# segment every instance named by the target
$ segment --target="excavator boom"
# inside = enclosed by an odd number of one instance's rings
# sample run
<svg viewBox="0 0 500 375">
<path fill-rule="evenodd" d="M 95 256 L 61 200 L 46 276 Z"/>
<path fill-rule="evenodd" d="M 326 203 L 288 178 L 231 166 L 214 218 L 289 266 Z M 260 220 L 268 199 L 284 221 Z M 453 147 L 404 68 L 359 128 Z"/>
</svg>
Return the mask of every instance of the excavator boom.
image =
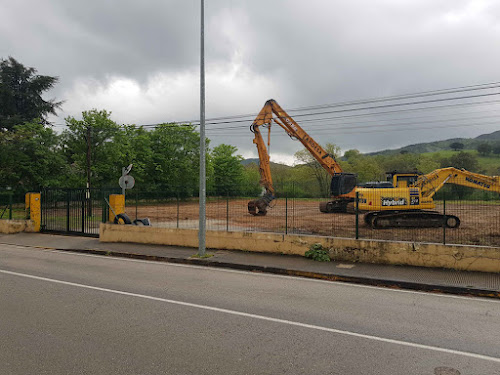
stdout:
<svg viewBox="0 0 500 375">
<path fill-rule="evenodd" d="M 259 170 L 261 178 L 259 183 L 265 188 L 265 194 L 261 197 L 248 203 L 249 214 L 262 216 L 266 214 L 267 210 L 271 201 L 275 199 L 271 173 L 268 149 L 260 131 L 263 126 L 268 129 L 268 147 L 270 144 L 270 130 L 273 122 L 279 125 L 293 139 L 299 140 L 310 153 L 331 176 L 337 178 L 335 186 L 339 185 L 339 197 L 347 193 L 346 198 L 341 197 L 341 201 L 348 200 L 352 200 L 354 196 L 353 189 L 355 184 L 351 184 L 350 188 L 346 192 L 343 183 L 347 175 L 354 176 L 350 174 L 344 174 L 342 169 L 333 156 L 327 152 L 295 122 L 295 120 L 284 111 L 275 100 L 269 99 L 265 104 L 252 124 L 250 128 L 254 135 L 253 143 L 256 144 L 260 161 Z"/>
<path fill-rule="evenodd" d="M 420 188 L 422 196 L 432 198 L 438 190 L 442 188 L 444 184 L 449 183 L 473 188 L 500 193 L 500 177 L 496 176 L 487 176 L 451 167 L 438 169 L 425 175 L 419 176 L 419 177 L 414 186 Z"/>
</svg>

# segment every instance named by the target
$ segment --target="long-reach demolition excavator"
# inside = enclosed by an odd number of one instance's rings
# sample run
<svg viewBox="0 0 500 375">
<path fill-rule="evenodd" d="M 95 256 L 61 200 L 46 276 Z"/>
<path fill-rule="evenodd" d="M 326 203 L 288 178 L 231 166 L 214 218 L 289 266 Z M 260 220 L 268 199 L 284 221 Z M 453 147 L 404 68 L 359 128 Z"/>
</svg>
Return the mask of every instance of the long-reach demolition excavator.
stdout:
<svg viewBox="0 0 500 375">
<path fill-rule="evenodd" d="M 365 214 L 364 219 L 365 223 L 373 228 L 416 227 L 439 227 L 445 225 L 450 228 L 458 228 L 461 222 L 458 217 L 434 211 L 435 207 L 432 197 L 447 183 L 500 193 L 500 176 L 487 176 L 451 167 L 439 169 L 425 175 L 417 172 L 404 173 L 392 172 L 388 174 L 388 181 L 368 183 L 357 185 L 356 174 L 345 173 L 332 154 L 328 153 L 295 122 L 273 99 L 267 101 L 250 127 L 255 136 L 253 141 L 257 146 L 260 163 L 259 169 L 261 178 L 260 183 L 265 189 L 265 193 L 260 198 L 248 202 L 248 213 L 257 216 L 265 216 L 275 195 L 270 168 L 269 155 L 259 127 L 268 128 L 268 147 L 270 143 L 270 131 L 273 120 L 293 139 L 299 140 L 311 154 L 332 177 L 330 188 L 332 200 L 320 203 L 320 211 L 326 213 L 354 212 L 357 197 L 357 209 Z"/>
</svg>

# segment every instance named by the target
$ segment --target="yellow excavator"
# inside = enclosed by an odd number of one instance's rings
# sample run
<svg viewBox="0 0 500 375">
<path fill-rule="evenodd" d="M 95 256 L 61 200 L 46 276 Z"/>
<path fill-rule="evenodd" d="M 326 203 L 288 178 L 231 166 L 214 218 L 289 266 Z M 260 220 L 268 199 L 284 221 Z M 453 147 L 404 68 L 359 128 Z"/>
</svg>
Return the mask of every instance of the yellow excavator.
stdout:
<svg viewBox="0 0 500 375">
<path fill-rule="evenodd" d="M 329 154 L 295 122 L 278 104 L 275 100 L 269 99 L 265 104 L 250 127 L 250 129 L 254 134 L 254 138 L 253 142 L 257 147 L 259 158 L 260 185 L 265 189 L 265 193 L 259 198 L 248 202 L 248 210 L 250 214 L 257 216 L 265 216 L 271 203 L 275 198 L 275 191 L 273 185 L 271 173 L 269 156 L 266 145 L 259 128 L 263 127 L 268 129 L 267 147 L 270 145 L 271 126 L 273 121 L 284 129 L 287 134 L 293 139 L 299 140 L 304 146 L 318 161 L 322 166 L 332 177 L 332 194 L 336 197 L 335 201 L 332 201 L 330 206 L 340 212 L 348 202 L 352 202 L 355 197 L 356 176 L 353 174 L 343 173 L 342 169 L 335 159 L 333 155 Z"/>
<path fill-rule="evenodd" d="M 461 220 L 456 216 L 435 211 L 435 204 L 432 197 L 446 184 L 451 184 L 500 193 L 500 177 L 483 175 L 451 167 L 434 170 L 427 174 L 423 174 L 415 172 L 409 173 L 401 173 L 393 172 L 388 174 L 388 182 L 386 186 L 374 187 L 369 183 L 357 186 L 355 190 L 358 195 L 358 210 L 365 213 L 364 219 L 365 223 L 373 228 L 416 227 L 440 227 L 444 225 L 449 228 L 458 228 Z"/>
<path fill-rule="evenodd" d="M 392 172 L 388 174 L 388 181 L 368 183 L 357 185 L 356 174 L 345 173 L 332 154 L 328 153 L 316 142 L 280 107 L 276 101 L 271 99 L 267 101 L 250 128 L 255 137 L 253 141 L 257 146 L 260 163 L 259 170 L 261 178 L 259 183 L 265 188 L 265 193 L 257 199 L 248 202 L 248 213 L 257 216 L 265 216 L 271 203 L 275 198 L 275 192 L 272 181 L 268 151 L 260 130 L 261 126 L 268 129 L 268 147 L 270 143 L 271 123 L 275 122 L 293 139 L 299 140 L 311 154 L 332 177 L 330 188 L 332 200 L 320 203 L 320 211 L 325 213 L 354 212 L 355 205 L 360 212 L 365 213 L 364 222 L 373 228 L 416 227 L 439 227 L 444 225 L 450 228 L 458 228 L 461 222 L 458 217 L 434 211 L 435 205 L 432 198 L 445 184 L 450 183 L 493 192 L 500 193 L 500 176 L 487 176 L 451 167 L 438 169 L 425 175 L 417 172 Z"/>
</svg>

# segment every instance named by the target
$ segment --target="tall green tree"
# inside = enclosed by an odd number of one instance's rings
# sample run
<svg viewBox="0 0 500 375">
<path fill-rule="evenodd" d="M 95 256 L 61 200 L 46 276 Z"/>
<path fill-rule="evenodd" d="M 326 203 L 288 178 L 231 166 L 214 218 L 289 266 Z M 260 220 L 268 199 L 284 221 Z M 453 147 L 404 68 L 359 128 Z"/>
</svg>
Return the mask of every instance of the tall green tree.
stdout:
<svg viewBox="0 0 500 375">
<path fill-rule="evenodd" d="M 30 67 L 26 67 L 10 56 L 9 58 L 0 60 L 0 128 L 11 131 L 15 125 L 20 125 L 26 122 L 31 122 L 35 119 L 39 119 L 42 124 L 48 124 L 47 116 L 51 114 L 56 114 L 56 109 L 58 109 L 62 103 L 54 100 L 45 100 L 41 96 L 58 82 L 58 77 L 41 75 L 37 75 L 37 69 Z"/>
<path fill-rule="evenodd" d="M 117 160 L 124 166 L 131 164 L 133 164 L 133 169 L 131 175 L 134 176 L 136 183 L 136 188 L 139 189 L 147 188 L 149 179 L 148 172 L 149 166 L 152 162 L 151 135 L 145 128 L 132 125 L 125 125 L 120 132 L 117 132 L 113 139 L 117 144 L 115 151 L 117 154 Z"/>
<path fill-rule="evenodd" d="M 16 190 L 25 191 L 53 185 L 56 186 L 64 183 L 67 168 L 60 147 L 60 137 L 49 127 L 43 125 L 37 122 L 14 126 L 11 132 L 0 132 L 0 184 L 3 186 L 9 186 Z"/>
<path fill-rule="evenodd" d="M 211 161 L 213 168 L 213 180 L 215 193 L 218 195 L 232 195 L 239 194 L 242 180 L 244 168 L 241 163 L 244 158 L 240 155 L 235 155 L 237 148 L 233 146 L 225 144 L 221 144 L 214 148 L 211 153 Z"/>
<path fill-rule="evenodd" d="M 199 173 L 199 147 L 200 137 L 194 126 L 178 124 L 161 124 L 150 132 L 151 142 L 151 163 L 147 166 L 149 179 L 152 187 L 170 190 L 173 192 L 179 191 L 188 195 L 195 193 L 198 189 Z"/>
<path fill-rule="evenodd" d="M 478 144 L 477 149 L 478 153 L 483 156 L 486 156 L 490 154 L 492 150 L 492 148 L 491 144 L 486 142 L 481 142 L 483 143 Z"/>
<path fill-rule="evenodd" d="M 310 171 L 318 183 L 318 187 L 324 196 L 329 196 L 330 186 L 330 182 L 331 178 L 329 174 L 321 165 L 311 154 L 306 148 L 295 153 L 294 156 L 300 163 L 305 165 Z M 325 151 L 333 156 L 337 159 L 339 159 L 340 153 L 340 147 L 334 144 L 328 143 L 324 146 Z"/>
<path fill-rule="evenodd" d="M 121 176 L 121 169 L 127 161 L 120 160 L 120 145 L 115 138 L 120 134 L 121 130 L 120 126 L 110 119 L 111 113 L 104 110 L 97 110 L 95 109 L 82 112 L 82 119 L 78 120 L 72 116 L 65 119 L 68 129 L 63 132 L 62 137 L 64 145 L 63 149 L 67 162 L 71 166 L 68 180 L 72 185 L 81 187 L 86 185 L 87 179 L 87 150 L 90 149 L 90 170 L 91 186 L 94 187 L 108 185 L 116 185 L 119 177 Z"/>
<path fill-rule="evenodd" d="M 460 142 L 454 142 L 450 144 L 450 148 L 455 151 L 458 151 L 463 149 L 464 148 L 464 144 Z"/>
<path fill-rule="evenodd" d="M 471 153 L 462 151 L 447 159 L 443 159 L 441 165 L 443 167 L 454 167 L 460 169 L 464 169 L 471 172 L 479 172 L 479 162 L 477 157 Z"/>
</svg>

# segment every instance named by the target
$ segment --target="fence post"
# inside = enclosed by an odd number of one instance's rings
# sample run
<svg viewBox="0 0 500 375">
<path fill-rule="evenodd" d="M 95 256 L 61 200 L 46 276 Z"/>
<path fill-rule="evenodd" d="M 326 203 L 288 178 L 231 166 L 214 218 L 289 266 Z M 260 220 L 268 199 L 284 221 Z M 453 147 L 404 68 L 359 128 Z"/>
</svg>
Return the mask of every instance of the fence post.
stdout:
<svg viewBox="0 0 500 375">
<path fill-rule="evenodd" d="M 355 205 L 355 239 L 359 239 L 359 192 L 356 192 Z"/>
<path fill-rule="evenodd" d="M 288 234 L 288 190 L 285 195 L 285 234 Z"/>
<path fill-rule="evenodd" d="M 85 193 L 80 197 L 81 199 L 81 232 L 84 233 L 85 233 L 85 215 L 86 209 L 85 204 L 87 196 L 86 196 L 87 191 L 85 188 Z"/>
<path fill-rule="evenodd" d="M 176 211 L 177 216 L 176 221 L 177 219 L 177 230 L 179 227 L 179 192 L 177 188 L 177 213 Z"/>
<path fill-rule="evenodd" d="M 13 197 L 13 193 L 10 193 L 9 196 L 9 220 L 12 220 L 12 213 Z"/>
<path fill-rule="evenodd" d="M 138 190 L 135 190 L 135 218 L 137 221 L 138 217 Z"/>
<path fill-rule="evenodd" d="M 446 242 L 446 221 L 447 223 L 446 216 L 446 195 L 447 194 L 443 193 L 443 243 L 445 246 Z"/>
<path fill-rule="evenodd" d="M 107 216 L 108 208 L 105 199 L 107 192 L 103 189 L 100 190 L 101 196 L 100 194 L 101 204 L 101 219 L 102 223 L 106 223 L 108 220 L 107 221 Z"/>
<path fill-rule="evenodd" d="M 226 192 L 226 232 L 230 231 L 229 230 L 229 194 L 230 193 Z"/>
<path fill-rule="evenodd" d="M 70 192 L 69 188 L 66 192 L 66 231 L 69 232 L 70 230 Z"/>
</svg>

